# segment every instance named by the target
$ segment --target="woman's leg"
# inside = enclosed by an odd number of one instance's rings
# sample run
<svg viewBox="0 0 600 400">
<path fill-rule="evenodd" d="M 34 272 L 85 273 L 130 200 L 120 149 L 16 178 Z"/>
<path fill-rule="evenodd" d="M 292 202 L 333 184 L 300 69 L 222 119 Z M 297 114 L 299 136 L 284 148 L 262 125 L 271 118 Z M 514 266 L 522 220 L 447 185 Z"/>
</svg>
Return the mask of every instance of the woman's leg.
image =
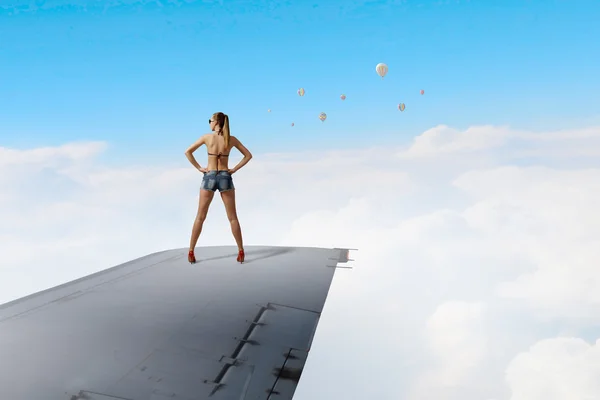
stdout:
<svg viewBox="0 0 600 400">
<path fill-rule="evenodd" d="M 190 246 L 189 250 L 194 251 L 198 240 L 201 233 L 203 224 L 207 216 L 208 210 L 211 202 L 214 196 L 214 191 L 201 189 L 200 192 L 199 204 L 197 214 L 193 226 L 190 242 Z"/>
<path fill-rule="evenodd" d="M 226 209 L 227 217 L 229 221 L 231 226 L 231 230 L 239 250 L 243 250 L 243 242 L 241 229 L 238 218 L 236 210 L 235 195 L 235 188 L 230 190 L 222 191 L 221 195 L 224 205 Z"/>
</svg>

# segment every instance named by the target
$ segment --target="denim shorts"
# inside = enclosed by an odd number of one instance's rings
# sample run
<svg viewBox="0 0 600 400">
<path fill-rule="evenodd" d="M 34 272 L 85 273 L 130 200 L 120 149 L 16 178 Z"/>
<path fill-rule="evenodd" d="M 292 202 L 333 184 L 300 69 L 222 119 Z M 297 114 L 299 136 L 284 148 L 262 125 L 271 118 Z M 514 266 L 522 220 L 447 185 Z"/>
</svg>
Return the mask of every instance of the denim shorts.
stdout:
<svg viewBox="0 0 600 400">
<path fill-rule="evenodd" d="M 227 191 L 235 189 L 232 178 L 231 174 L 227 171 L 220 171 L 212 170 L 204 174 L 201 185 L 201 189 L 215 192 L 217 189 L 221 192 Z"/>
</svg>

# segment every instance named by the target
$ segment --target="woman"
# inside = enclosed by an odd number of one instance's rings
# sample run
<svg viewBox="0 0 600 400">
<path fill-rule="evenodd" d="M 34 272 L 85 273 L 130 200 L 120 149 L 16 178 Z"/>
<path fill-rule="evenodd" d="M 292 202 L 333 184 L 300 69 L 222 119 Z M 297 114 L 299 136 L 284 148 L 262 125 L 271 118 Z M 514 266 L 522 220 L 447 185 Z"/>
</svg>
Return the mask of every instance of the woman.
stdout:
<svg viewBox="0 0 600 400">
<path fill-rule="evenodd" d="M 191 235 L 188 260 L 191 264 L 196 262 L 194 250 L 201 232 L 203 224 L 206 218 L 209 206 L 217 189 L 219 190 L 230 222 L 232 232 L 238 247 L 238 254 L 237 261 L 242 263 L 245 257 L 241 230 L 236 211 L 235 196 L 235 190 L 231 176 L 251 160 L 252 155 L 235 136 L 230 136 L 229 120 L 226 114 L 218 111 L 209 120 L 210 128 L 214 133 L 204 135 L 186 150 L 185 155 L 195 168 L 204 174 L 201 185 L 198 210 Z M 202 168 L 194 158 L 193 154 L 201 145 L 206 145 L 208 153 L 208 164 L 206 168 Z M 245 157 L 231 170 L 228 166 L 228 156 L 233 147 L 237 148 Z"/>
</svg>

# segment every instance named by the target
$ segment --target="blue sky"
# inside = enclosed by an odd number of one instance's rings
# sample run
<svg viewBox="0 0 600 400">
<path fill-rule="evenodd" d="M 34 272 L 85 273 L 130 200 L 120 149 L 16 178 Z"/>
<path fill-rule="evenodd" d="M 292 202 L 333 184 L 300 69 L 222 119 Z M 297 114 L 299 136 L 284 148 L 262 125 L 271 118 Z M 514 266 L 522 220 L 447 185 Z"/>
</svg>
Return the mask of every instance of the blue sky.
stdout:
<svg viewBox="0 0 600 400">
<path fill-rule="evenodd" d="M 345 148 L 364 145 L 407 142 L 415 135 L 439 123 L 461 128 L 474 124 L 509 124 L 517 128 L 548 129 L 600 122 L 598 95 L 600 87 L 600 3 L 593 1 L 512 0 L 498 1 L 299 1 L 295 2 L 237 1 L 67 1 L 1 2 L 0 13 L 0 145 L 18 148 L 59 144 L 74 140 L 105 140 L 113 146 L 109 154 L 116 159 L 157 159 L 182 161 L 182 152 L 199 134 L 208 132 L 207 118 L 216 110 L 230 114 L 233 132 L 255 153 L 301 149 Z M 386 62 L 391 69 L 383 81 L 374 72 L 377 62 Z M 330 116 L 324 124 L 317 119 L 322 110 Z M 407 105 L 403 114 L 396 107 L 400 101 Z M 295 92 L 303 86 L 307 94 L 301 98 Z M 338 98 L 343 92 L 348 96 L 344 103 Z"/>
</svg>

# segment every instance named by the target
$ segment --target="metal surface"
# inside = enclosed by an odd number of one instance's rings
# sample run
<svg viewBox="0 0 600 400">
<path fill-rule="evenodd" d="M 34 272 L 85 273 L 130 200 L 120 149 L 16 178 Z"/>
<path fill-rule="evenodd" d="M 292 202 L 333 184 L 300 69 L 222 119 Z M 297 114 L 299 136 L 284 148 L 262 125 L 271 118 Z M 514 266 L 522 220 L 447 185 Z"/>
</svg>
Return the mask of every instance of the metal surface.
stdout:
<svg viewBox="0 0 600 400">
<path fill-rule="evenodd" d="M 256 246 L 246 248 L 246 263 L 236 263 L 237 249 L 230 247 L 200 247 L 197 252 L 198 264 L 187 264 L 187 249 L 171 250 L 153 254 L 101 272 L 0 306 L 0 399 L 21 400 L 148 400 L 171 399 L 260 400 L 291 399 L 301 374 L 335 270 L 335 262 L 348 262 L 347 249 L 293 248 Z"/>
</svg>

